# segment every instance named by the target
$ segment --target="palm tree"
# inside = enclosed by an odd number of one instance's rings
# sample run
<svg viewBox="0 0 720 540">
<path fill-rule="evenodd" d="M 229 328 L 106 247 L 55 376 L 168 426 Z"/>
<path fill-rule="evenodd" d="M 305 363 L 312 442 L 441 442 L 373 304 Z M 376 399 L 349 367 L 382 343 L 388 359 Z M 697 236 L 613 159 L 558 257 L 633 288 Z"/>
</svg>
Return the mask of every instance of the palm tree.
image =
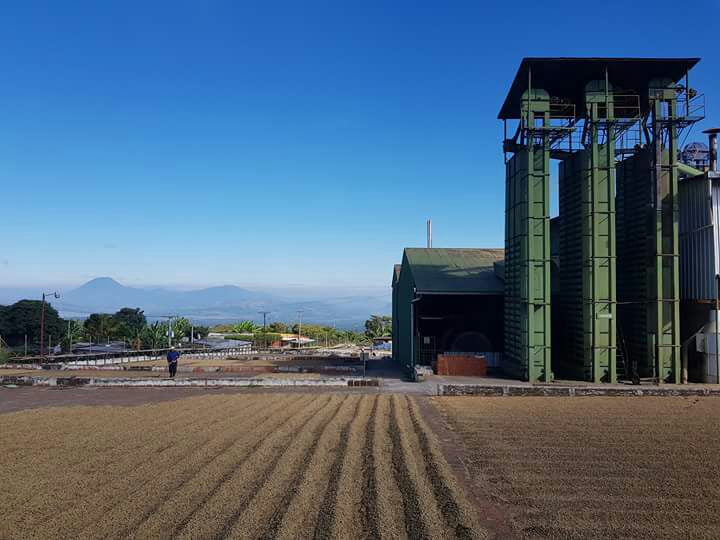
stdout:
<svg viewBox="0 0 720 540">
<path fill-rule="evenodd" d="M 73 320 L 69 320 L 66 334 L 62 338 L 61 343 L 61 347 L 64 352 L 71 352 L 71 344 L 80 342 L 85 335 L 85 329 L 82 322 Z"/>
<path fill-rule="evenodd" d="M 259 331 L 263 328 L 250 320 L 244 320 L 232 326 L 232 331 L 235 333 L 254 333 Z"/>
<path fill-rule="evenodd" d="M 370 319 L 365 322 L 365 334 L 370 338 L 380 337 L 385 336 L 391 333 L 392 323 L 392 319 L 388 316 L 372 315 Z"/>
<path fill-rule="evenodd" d="M 163 344 L 167 337 L 167 326 L 164 324 L 156 321 L 144 328 L 141 335 L 141 339 L 145 348 L 149 348 L 156 349 L 158 344 Z"/>
</svg>

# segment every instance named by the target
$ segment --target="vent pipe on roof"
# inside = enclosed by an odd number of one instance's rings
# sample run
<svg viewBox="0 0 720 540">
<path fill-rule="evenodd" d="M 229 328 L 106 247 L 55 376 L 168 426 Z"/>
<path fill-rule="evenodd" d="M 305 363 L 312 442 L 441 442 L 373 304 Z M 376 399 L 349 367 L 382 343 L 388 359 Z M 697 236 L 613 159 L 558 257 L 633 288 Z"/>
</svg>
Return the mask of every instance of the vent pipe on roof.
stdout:
<svg viewBox="0 0 720 540">
<path fill-rule="evenodd" d="M 718 172 L 718 145 L 717 136 L 720 132 L 720 128 L 711 128 L 713 129 L 708 129 L 702 132 L 708 134 L 709 138 L 709 170 L 712 172 Z"/>
<path fill-rule="evenodd" d="M 428 218 L 427 223 L 427 248 L 432 248 L 432 220 Z"/>
</svg>

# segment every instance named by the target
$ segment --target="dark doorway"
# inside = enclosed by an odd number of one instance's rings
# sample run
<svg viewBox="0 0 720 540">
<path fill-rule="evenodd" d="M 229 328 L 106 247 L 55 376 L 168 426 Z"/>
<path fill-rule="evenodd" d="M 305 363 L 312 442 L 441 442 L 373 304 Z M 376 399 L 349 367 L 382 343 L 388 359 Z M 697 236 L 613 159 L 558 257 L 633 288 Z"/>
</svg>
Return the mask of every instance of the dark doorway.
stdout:
<svg viewBox="0 0 720 540">
<path fill-rule="evenodd" d="M 429 365 L 436 360 L 438 354 L 445 352 L 470 352 L 474 353 L 503 352 L 503 297 L 499 295 L 445 294 L 422 295 L 420 300 L 415 305 L 415 324 L 418 347 L 417 362 L 422 365 Z"/>
</svg>

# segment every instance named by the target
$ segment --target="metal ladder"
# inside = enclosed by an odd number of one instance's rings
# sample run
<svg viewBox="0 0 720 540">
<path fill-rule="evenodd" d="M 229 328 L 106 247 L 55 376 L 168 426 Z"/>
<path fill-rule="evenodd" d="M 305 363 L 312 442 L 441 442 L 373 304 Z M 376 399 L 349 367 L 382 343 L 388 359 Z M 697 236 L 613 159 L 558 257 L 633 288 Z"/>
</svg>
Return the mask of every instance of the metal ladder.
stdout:
<svg viewBox="0 0 720 540">
<path fill-rule="evenodd" d="M 637 365 L 630 365 L 630 369 L 628 371 L 628 360 L 629 356 L 627 350 L 626 344 L 623 333 L 619 325 L 617 326 L 618 338 L 618 346 L 616 358 L 616 371 L 618 380 L 629 380 L 636 385 L 641 383 L 637 372 Z"/>
</svg>

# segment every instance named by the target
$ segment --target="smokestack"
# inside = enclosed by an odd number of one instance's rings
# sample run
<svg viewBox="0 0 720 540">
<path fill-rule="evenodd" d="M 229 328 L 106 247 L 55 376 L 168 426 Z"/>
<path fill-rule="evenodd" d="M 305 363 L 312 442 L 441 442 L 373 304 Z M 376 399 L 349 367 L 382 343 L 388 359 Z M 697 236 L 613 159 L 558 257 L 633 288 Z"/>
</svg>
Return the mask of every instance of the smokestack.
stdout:
<svg viewBox="0 0 720 540">
<path fill-rule="evenodd" d="M 717 136 L 720 132 L 720 128 L 711 128 L 702 132 L 709 135 L 709 170 L 713 172 L 718 172 L 718 143 Z"/>
<path fill-rule="evenodd" d="M 428 218 L 427 223 L 427 248 L 432 248 L 432 220 Z"/>
</svg>

